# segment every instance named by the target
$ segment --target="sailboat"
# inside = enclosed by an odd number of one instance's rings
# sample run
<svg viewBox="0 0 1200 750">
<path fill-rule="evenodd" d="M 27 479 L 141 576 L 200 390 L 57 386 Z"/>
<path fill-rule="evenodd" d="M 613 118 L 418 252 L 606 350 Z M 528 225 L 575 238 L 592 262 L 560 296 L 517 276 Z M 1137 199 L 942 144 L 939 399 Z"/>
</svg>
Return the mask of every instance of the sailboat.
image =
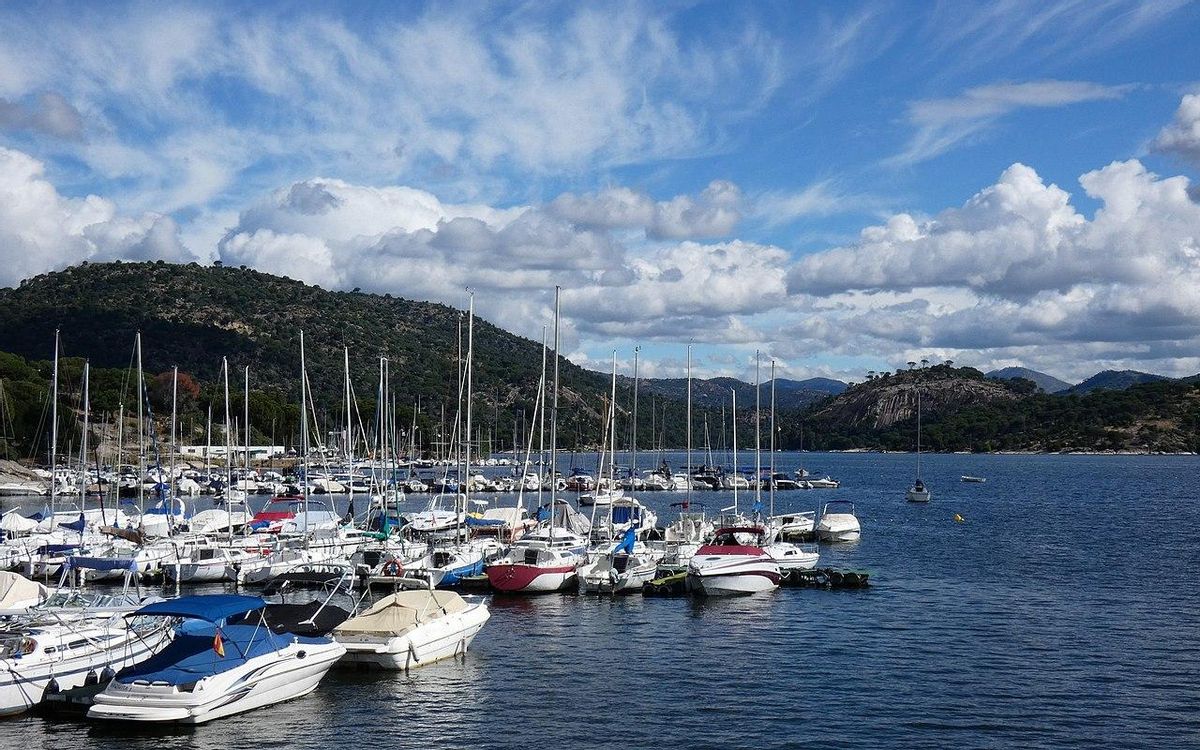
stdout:
<svg viewBox="0 0 1200 750">
<path fill-rule="evenodd" d="M 921 478 L 921 393 L 918 386 L 917 391 L 917 428 L 916 477 L 913 486 L 907 491 L 906 498 L 909 503 L 928 503 L 931 498 L 930 491 Z"/>
<path fill-rule="evenodd" d="M 549 503 L 547 525 L 539 527 L 515 542 L 502 557 L 487 566 L 486 573 L 493 588 L 506 592 L 540 592 L 561 590 L 575 583 L 577 569 L 583 560 L 583 553 L 586 548 L 586 539 L 567 527 L 557 528 L 556 517 L 563 513 L 565 522 L 572 514 L 579 515 L 566 501 L 554 499 L 555 488 L 553 484 Z M 557 451 L 557 423 L 560 343 L 559 336 L 559 290 L 556 286 L 555 295 L 554 367 L 554 385 L 551 411 L 550 470 L 552 476 L 556 467 Z"/>
<path fill-rule="evenodd" d="M 777 483 L 773 480 L 776 475 L 774 470 L 776 429 L 776 390 L 775 361 L 771 361 L 771 408 L 770 427 L 771 431 L 770 448 L 770 468 L 773 479 L 769 489 L 769 514 L 770 528 L 764 550 L 779 567 L 781 572 L 793 570 L 807 570 L 815 567 L 820 555 L 813 549 L 803 548 L 782 539 L 781 528 L 783 523 L 774 516 L 774 495 Z"/>
</svg>

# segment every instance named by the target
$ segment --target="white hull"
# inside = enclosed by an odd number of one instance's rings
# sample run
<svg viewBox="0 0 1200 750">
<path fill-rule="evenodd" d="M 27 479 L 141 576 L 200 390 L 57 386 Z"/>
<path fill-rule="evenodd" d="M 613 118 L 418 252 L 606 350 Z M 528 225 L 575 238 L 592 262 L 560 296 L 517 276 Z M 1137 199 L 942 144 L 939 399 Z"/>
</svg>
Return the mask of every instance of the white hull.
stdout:
<svg viewBox="0 0 1200 750">
<path fill-rule="evenodd" d="M 619 572 L 610 566 L 598 563 L 586 565 L 578 570 L 579 592 L 587 594 L 610 594 L 631 593 L 640 591 L 645 583 L 656 578 L 658 565 L 656 561 L 651 560 L 638 566 L 631 565 L 624 570 Z"/>
<path fill-rule="evenodd" d="M 313 691 L 332 665 L 344 654 L 345 649 L 335 641 L 325 644 L 289 643 L 281 650 L 253 659 L 236 669 L 207 677 L 191 691 L 180 691 L 176 686 L 160 684 L 125 684 L 115 681 L 96 697 L 95 703 L 88 712 L 89 718 L 127 721 L 199 724 L 304 696 Z"/>
<path fill-rule="evenodd" d="M 72 655 L 64 659 L 44 660 L 33 654 L 16 659 L 0 659 L 0 717 L 19 714 L 41 702 L 51 679 L 56 680 L 60 689 L 65 690 L 83 686 L 89 672 L 94 671 L 98 674 L 107 666 L 116 671 L 135 664 L 153 655 L 170 641 L 171 631 L 164 627 L 137 635 L 123 630 L 120 636 L 109 641 L 110 647 L 102 650 L 92 647 L 72 649 Z M 73 642 L 83 638 L 85 633 L 93 640 L 99 635 L 94 628 L 82 626 L 79 634 L 70 634 L 64 641 Z M 32 638 L 38 641 L 38 650 L 44 656 L 44 648 L 52 644 L 35 633 Z"/>
<path fill-rule="evenodd" d="M 347 651 L 341 660 L 341 664 L 364 665 L 390 670 L 405 670 L 464 654 L 490 616 L 486 606 L 477 604 L 461 612 L 423 624 L 404 634 L 392 637 L 366 635 L 337 635 L 338 641 Z"/>
<path fill-rule="evenodd" d="M 689 572 L 687 579 L 687 583 L 690 590 L 710 596 L 739 595 L 758 593 L 775 589 L 778 585 L 775 581 L 764 575 L 753 573 L 736 573 L 724 575 L 704 576 Z"/>
</svg>

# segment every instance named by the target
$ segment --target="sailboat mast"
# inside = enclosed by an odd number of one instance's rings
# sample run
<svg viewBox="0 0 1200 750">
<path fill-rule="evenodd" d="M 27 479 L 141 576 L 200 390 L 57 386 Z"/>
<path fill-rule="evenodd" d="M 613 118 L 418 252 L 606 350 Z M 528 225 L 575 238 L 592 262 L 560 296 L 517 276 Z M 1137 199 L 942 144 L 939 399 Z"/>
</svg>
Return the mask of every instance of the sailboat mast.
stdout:
<svg viewBox="0 0 1200 750">
<path fill-rule="evenodd" d="M 90 394 L 89 375 L 90 365 L 89 361 L 85 359 L 83 373 L 83 430 L 81 440 L 80 485 L 81 498 L 80 503 L 81 513 L 86 507 L 88 460 L 88 440 L 90 424 Z"/>
<path fill-rule="evenodd" d="M 304 530 L 305 534 L 304 541 L 306 552 L 308 545 L 308 507 L 309 499 L 307 475 L 308 461 L 307 463 L 309 438 L 308 429 L 307 384 L 304 337 L 304 331 L 300 330 L 300 360 L 301 408 L 301 439 L 300 464 L 303 470 L 303 477 L 301 481 L 301 488 L 305 517 Z"/>
<path fill-rule="evenodd" d="M 610 406 L 609 414 L 610 430 L 609 487 L 610 491 L 614 489 L 615 473 L 616 447 L 616 411 L 615 407 L 617 379 L 617 353 L 615 349 L 613 352 L 613 367 Z M 610 518 L 611 516 L 611 502 L 610 504 Z"/>
<path fill-rule="evenodd" d="M 348 347 L 344 347 L 345 400 L 346 420 L 346 429 L 344 441 L 345 454 L 348 462 L 349 482 L 349 500 L 353 502 L 354 492 L 354 467 L 352 429 L 352 404 Z"/>
<path fill-rule="evenodd" d="M 226 476 L 225 498 L 227 506 L 232 509 L 230 502 L 233 488 L 232 475 L 232 457 L 231 419 L 228 358 L 223 356 L 222 365 L 222 371 L 224 388 L 225 412 Z M 232 527 L 232 510 L 230 510 L 231 516 L 230 524 Z"/>
<path fill-rule="evenodd" d="M 250 390 L 249 386 L 250 380 L 250 368 L 247 364 L 244 369 L 244 411 L 243 418 L 244 440 L 245 453 L 244 460 L 245 473 L 248 479 L 250 472 L 250 433 L 249 400 Z"/>
<path fill-rule="evenodd" d="M 918 385 L 917 392 L 917 472 L 916 476 L 919 481 L 921 475 L 921 468 L 920 464 L 921 458 L 921 392 Z"/>
<path fill-rule="evenodd" d="M 732 430 L 733 465 L 732 469 L 733 475 L 733 498 L 734 516 L 738 515 L 738 474 L 737 463 L 738 459 L 737 448 L 737 425 L 736 416 L 737 412 L 736 397 L 736 388 L 731 388 L 733 417 Z"/>
<path fill-rule="evenodd" d="M 542 408 L 534 415 L 538 422 L 539 476 L 537 495 L 537 507 L 541 508 L 542 493 L 546 478 L 546 469 L 544 440 L 545 436 L 545 403 L 547 352 L 547 327 L 543 325 L 542 340 L 541 375 L 539 385 L 539 397 L 535 404 L 540 403 Z M 550 481 L 553 483 L 556 479 L 551 470 Z M 551 484 L 551 492 L 553 496 L 554 485 Z"/>
<path fill-rule="evenodd" d="M 138 472 L 138 499 L 139 511 L 144 513 L 144 484 L 146 451 L 145 450 L 145 428 L 143 411 L 144 407 L 144 391 L 141 335 L 139 330 L 136 334 L 137 389 L 138 401 L 138 445 L 139 449 Z"/>
<path fill-rule="evenodd" d="M 559 356 L 560 336 L 559 327 L 560 305 L 560 286 L 555 286 L 554 344 L 554 358 L 552 404 L 550 443 L 550 468 L 552 480 L 550 496 L 550 516 L 549 537 L 552 544 L 554 536 L 555 506 L 556 500 L 556 484 L 555 471 L 557 455 L 558 390 L 559 386 Z"/>
<path fill-rule="evenodd" d="M 456 518 L 462 519 L 462 514 L 466 513 L 469 507 L 469 498 L 471 486 L 471 477 L 470 473 L 471 457 L 472 395 L 473 347 L 473 307 L 474 293 L 469 291 L 468 330 L 466 361 L 466 448 L 464 456 L 464 477 L 465 487 L 463 495 L 463 507 L 461 511 L 456 510 Z M 461 536 L 460 530 L 457 536 Z"/>
<path fill-rule="evenodd" d="M 52 519 L 56 508 L 57 482 L 57 453 L 58 431 L 58 407 L 59 369 L 59 330 L 56 328 L 55 335 L 54 358 L 51 394 L 52 416 L 50 452 L 51 476 L 50 501 L 50 510 Z"/>
<path fill-rule="evenodd" d="M 170 454 L 170 473 L 167 484 L 168 488 L 167 493 L 169 528 L 173 533 L 174 526 L 173 511 L 175 505 L 174 491 L 175 481 L 175 456 L 178 451 L 176 441 L 177 437 L 177 401 L 178 379 L 178 367 L 173 365 L 172 374 L 172 402 L 171 433 L 169 446 Z"/>
<path fill-rule="evenodd" d="M 756 350 L 755 359 L 756 363 L 755 380 L 755 440 L 755 504 L 761 506 L 761 398 L 760 375 L 760 353 Z"/>
<path fill-rule="evenodd" d="M 776 393 L 775 359 L 771 360 L 771 406 L 770 423 L 771 435 L 769 443 L 770 447 L 769 468 L 771 479 L 769 490 L 769 518 L 774 516 L 775 469 L 776 432 L 775 415 Z"/>
<path fill-rule="evenodd" d="M 687 431 L 686 442 L 686 460 L 687 466 L 685 471 L 686 479 L 687 495 L 684 507 L 690 509 L 693 478 L 692 471 L 692 398 L 691 343 L 687 348 L 687 396 L 686 427 Z"/>
<path fill-rule="evenodd" d="M 634 383 L 632 417 L 631 456 L 631 469 L 630 467 L 631 480 L 630 487 L 633 488 L 633 480 L 637 475 L 638 420 L 639 357 L 640 350 L 640 346 L 635 346 L 634 353 Z"/>
</svg>

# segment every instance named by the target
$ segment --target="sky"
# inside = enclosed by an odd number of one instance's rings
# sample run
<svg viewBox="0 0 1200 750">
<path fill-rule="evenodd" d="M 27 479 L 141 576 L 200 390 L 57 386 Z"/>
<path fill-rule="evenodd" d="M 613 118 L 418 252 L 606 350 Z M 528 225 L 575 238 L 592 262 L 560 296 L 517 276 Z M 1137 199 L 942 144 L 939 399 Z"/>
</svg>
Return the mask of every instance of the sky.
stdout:
<svg viewBox="0 0 1200 750">
<path fill-rule="evenodd" d="M 0 5 L 0 287 L 84 261 L 158 259 L 248 266 L 334 289 L 359 289 L 464 307 L 470 288 L 478 315 L 535 341 L 552 321 L 554 286 L 562 287 L 562 351 L 578 364 L 606 371 L 613 351 L 627 374 L 637 346 L 643 375 L 681 376 L 690 344 L 695 375 L 754 378 L 756 351 L 784 377 L 857 379 L 922 359 L 990 369 L 1021 364 L 1076 382 L 1102 369 L 1136 369 L 1183 377 L 1200 371 L 1200 2 L 1059 2 L 327 3 L 11 3 Z"/>
</svg>

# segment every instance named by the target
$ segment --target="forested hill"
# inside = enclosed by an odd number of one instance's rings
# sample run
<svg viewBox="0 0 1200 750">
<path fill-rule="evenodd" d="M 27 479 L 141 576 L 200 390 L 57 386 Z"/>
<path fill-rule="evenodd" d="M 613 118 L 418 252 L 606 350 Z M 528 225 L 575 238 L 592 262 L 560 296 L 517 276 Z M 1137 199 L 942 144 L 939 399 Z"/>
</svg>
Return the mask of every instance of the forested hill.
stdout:
<svg viewBox="0 0 1200 750">
<path fill-rule="evenodd" d="M 252 414 L 252 422 L 265 432 L 267 421 L 276 421 L 279 435 L 289 435 L 299 399 L 300 331 L 305 333 L 307 368 L 318 407 L 331 427 L 337 424 L 343 389 L 343 346 L 348 347 L 355 390 L 366 421 L 374 408 L 380 356 L 388 357 L 393 394 L 401 408 L 400 425 L 409 424 L 411 405 L 421 399 L 426 429 L 439 429 L 443 404 L 452 420 L 457 396 L 457 363 L 460 311 L 440 304 L 417 302 L 386 295 L 328 291 L 290 279 L 243 268 L 157 263 L 87 264 L 25 280 L 18 288 L 0 289 L 0 349 L 32 361 L 52 359 L 55 329 L 60 329 L 63 355 L 89 359 L 94 367 L 127 369 L 132 365 L 135 331 L 143 333 L 143 369 L 152 376 L 177 366 L 207 389 L 216 387 L 223 355 L 229 358 L 235 395 L 241 388 L 241 367 L 251 367 L 251 388 L 276 405 L 276 413 Z M 541 364 L 541 344 L 507 332 L 477 317 L 474 324 L 476 424 L 507 446 L 512 443 L 512 426 L 531 416 Z M 608 378 L 576 366 L 561 360 L 561 417 L 567 434 L 597 431 Z"/>
<path fill-rule="evenodd" d="M 851 449 L 914 450 L 916 443 L 917 393 L 921 395 L 923 447 L 936 451 L 987 451 L 1010 450 L 1043 451 L 1200 451 L 1200 384 L 1194 379 L 1153 381 L 1134 385 L 1122 390 L 1098 390 L 1085 394 L 1045 394 L 1029 379 L 989 379 L 976 369 L 939 366 L 876 377 L 818 405 L 811 410 L 786 421 L 780 435 L 784 447 L 798 447 L 803 429 L 803 446 L 816 449 Z"/>
</svg>

